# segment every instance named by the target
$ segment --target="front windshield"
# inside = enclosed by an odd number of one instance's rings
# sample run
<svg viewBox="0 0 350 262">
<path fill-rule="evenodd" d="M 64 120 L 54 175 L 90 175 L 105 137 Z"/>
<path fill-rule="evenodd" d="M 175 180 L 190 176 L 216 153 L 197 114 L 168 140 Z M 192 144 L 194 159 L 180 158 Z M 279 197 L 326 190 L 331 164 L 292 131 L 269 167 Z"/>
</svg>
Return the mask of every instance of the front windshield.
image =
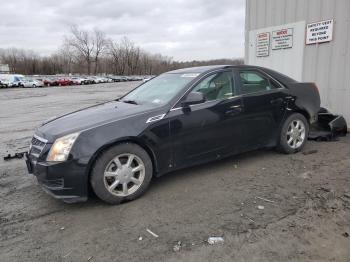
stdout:
<svg viewBox="0 0 350 262">
<path fill-rule="evenodd" d="M 166 73 L 154 78 L 143 84 L 139 87 L 132 91 L 121 99 L 121 101 L 128 102 L 133 102 L 137 104 L 149 103 L 159 105 L 163 105 L 167 103 L 178 94 L 179 91 L 184 88 L 186 84 L 187 84 L 200 74 L 196 74 Z"/>
</svg>

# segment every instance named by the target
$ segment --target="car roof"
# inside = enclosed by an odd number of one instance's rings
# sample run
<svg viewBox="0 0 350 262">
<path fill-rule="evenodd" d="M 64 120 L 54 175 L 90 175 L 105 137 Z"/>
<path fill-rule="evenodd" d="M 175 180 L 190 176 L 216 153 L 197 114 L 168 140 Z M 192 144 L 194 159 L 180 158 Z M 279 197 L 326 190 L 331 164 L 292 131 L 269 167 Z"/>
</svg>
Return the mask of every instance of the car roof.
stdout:
<svg viewBox="0 0 350 262">
<path fill-rule="evenodd" d="M 262 66 L 246 65 L 243 64 L 239 65 L 214 65 L 206 66 L 192 67 L 174 70 L 165 73 L 170 73 L 174 74 L 181 73 L 199 73 L 197 74 L 209 73 L 212 71 L 229 68 L 248 69 L 258 69 L 262 70 L 266 73 L 267 73 L 276 78 L 280 81 L 284 83 L 287 82 L 297 82 L 297 81 L 283 74 L 268 68 L 260 67 Z"/>
<path fill-rule="evenodd" d="M 232 67 L 232 65 L 209 65 L 211 66 L 206 66 L 192 67 L 179 69 L 167 72 L 168 73 L 203 73 L 209 71 L 220 69 L 229 68 L 227 67 Z"/>
<path fill-rule="evenodd" d="M 214 70 L 230 68 L 256 68 L 265 69 L 262 67 L 251 65 L 246 65 L 242 64 L 240 65 L 213 65 L 205 66 L 191 67 L 179 69 L 167 72 L 168 73 L 200 73 L 209 72 Z"/>
</svg>

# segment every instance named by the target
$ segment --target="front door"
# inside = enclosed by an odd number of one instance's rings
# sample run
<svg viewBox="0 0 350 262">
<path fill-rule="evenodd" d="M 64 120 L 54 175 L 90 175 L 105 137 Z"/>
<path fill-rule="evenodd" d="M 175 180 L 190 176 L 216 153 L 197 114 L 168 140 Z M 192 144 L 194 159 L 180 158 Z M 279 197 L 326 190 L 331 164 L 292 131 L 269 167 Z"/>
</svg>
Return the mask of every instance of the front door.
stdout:
<svg viewBox="0 0 350 262">
<path fill-rule="evenodd" d="M 232 152 L 233 144 L 238 142 L 241 130 L 239 122 L 241 117 L 242 107 L 242 102 L 241 98 L 236 96 L 236 88 L 232 71 L 222 71 L 210 74 L 193 87 L 191 92 L 201 92 L 206 96 L 206 101 L 200 104 L 191 105 L 189 110 L 185 110 L 180 107 L 175 108 L 169 112 L 168 116 L 170 121 L 170 131 L 173 138 L 173 145 L 174 167 L 178 167 L 190 165 L 218 158 Z"/>
</svg>

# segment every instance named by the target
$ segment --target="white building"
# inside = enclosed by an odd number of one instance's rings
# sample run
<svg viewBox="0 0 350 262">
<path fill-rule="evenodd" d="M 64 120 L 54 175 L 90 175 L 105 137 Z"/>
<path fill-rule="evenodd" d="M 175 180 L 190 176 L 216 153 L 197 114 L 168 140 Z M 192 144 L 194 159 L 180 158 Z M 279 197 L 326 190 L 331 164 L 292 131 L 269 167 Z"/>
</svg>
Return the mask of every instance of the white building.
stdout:
<svg viewBox="0 0 350 262">
<path fill-rule="evenodd" d="M 307 82 L 315 82 L 319 88 L 322 105 L 335 113 L 343 114 L 350 124 L 350 0 L 246 0 L 245 45 L 245 63 L 263 66 L 277 70 L 297 80 Z"/>
<path fill-rule="evenodd" d="M 0 73 L 9 73 L 10 72 L 9 65 L 5 64 L 0 64 Z"/>
</svg>

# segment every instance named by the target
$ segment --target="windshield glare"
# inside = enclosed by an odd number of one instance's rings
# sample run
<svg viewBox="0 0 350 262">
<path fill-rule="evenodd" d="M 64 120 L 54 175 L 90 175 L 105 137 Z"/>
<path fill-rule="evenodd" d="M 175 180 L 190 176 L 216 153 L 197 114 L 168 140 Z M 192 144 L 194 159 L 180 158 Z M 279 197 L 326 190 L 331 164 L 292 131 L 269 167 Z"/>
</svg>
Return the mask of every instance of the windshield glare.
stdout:
<svg viewBox="0 0 350 262">
<path fill-rule="evenodd" d="M 163 105 L 167 103 L 178 94 L 179 91 L 184 88 L 186 84 L 187 84 L 200 74 L 189 74 L 169 73 L 165 73 L 148 81 L 137 88 L 121 99 L 121 101 L 133 101 L 139 104 L 147 103 L 159 105 Z"/>
</svg>

